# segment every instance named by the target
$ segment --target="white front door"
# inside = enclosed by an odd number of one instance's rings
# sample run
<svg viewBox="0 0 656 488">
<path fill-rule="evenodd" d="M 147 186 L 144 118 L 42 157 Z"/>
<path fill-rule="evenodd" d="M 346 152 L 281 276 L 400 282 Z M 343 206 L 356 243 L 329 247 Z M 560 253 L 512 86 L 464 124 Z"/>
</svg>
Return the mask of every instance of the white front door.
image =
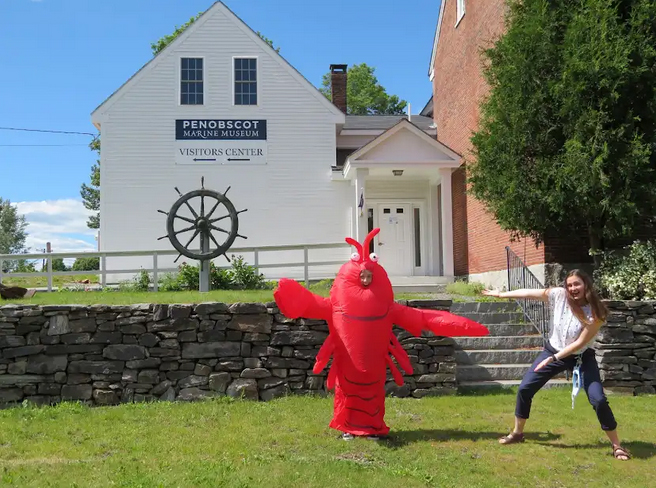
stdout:
<svg viewBox="0 0 656 488">
<path fill-rule="evenodd" d="M 413 245 L 411 204 L 377 204 L 378 225 L 381 230 L 376 239 L 376 251 L 379 257 L 379 262 L 386 270 L 389 276 L 413 276 L 413 265 L 412 256 Z"/>
</svg>

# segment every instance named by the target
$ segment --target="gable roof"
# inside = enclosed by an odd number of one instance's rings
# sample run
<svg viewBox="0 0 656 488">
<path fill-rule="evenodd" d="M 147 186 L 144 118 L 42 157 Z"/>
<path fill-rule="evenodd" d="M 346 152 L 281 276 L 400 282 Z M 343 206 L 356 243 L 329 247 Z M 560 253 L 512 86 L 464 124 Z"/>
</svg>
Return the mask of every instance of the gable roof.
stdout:
<svg viewBox="0 0 656 488">
<path fill-rule="evenodd" d="M 345 119 L 345 123 L 342 130 L 386 130 L 392 128 L 402 120 L 407 120 L 407 115 L 347 115 Z M 421 115 L 412 115 L 411 122 L 422 130 L 434 130 L 432 119 Z"/>
<path fill-rule="evenodd" d="M 458 163 L 453 167 L 459 166 L 460 156 L 445 145 L 441 143 L 435 138 L 429 135 L 423 130 L 412 122 L 407 120 L 407 118 L 402 118 L 398 123 L 357 150 L 348 156 L 348 160 L 354 160 L 359 158 L 401 130 L 406 129 L 427 142 L 432 146 L 440 151 L 449 157 L 449 162 L 453 161 Z"/>
<path fill-rule="evenodd" d="M 428 73 L 429 79 L 432 81 L 434 73 L 434 67 L 437 50 L 437 48 L 445 7 L 445 5 L 448 0 L 441 0 L 440 5 L 440 9 L 437 23 L 436 28 L 429 66 Z"/>
<path fill-rule="evenodd" d="M 108 110 L 115 101 L 128 89 L 156 65 L 157 61 L 166 53 L 174 49 L 191 35 L 215 12 L 220 11 L 224 13 L 228 19 L 232 20 L 239 29 L 262 47 L 266 51 L 285 69 L 323 104 L 327 110 L 336 116 L 341 123 L 344 119 L 344 113 L 329 100 L 281 55 L 266 42 L 249 26 L 223 3 L 219 0 L 202 13 L 197 20 L 161 51 L 146 63 L 124 83 L 97 107 L 91 113 L 92 119 L 102 111 Z"/>
</svg>

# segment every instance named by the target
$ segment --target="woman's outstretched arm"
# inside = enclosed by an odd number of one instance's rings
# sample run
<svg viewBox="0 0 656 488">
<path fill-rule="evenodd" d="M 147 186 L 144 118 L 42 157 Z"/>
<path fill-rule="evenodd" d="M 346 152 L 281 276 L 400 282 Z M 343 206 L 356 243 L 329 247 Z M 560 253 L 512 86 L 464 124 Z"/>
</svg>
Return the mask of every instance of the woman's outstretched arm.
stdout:
<svg viewBox="0 0 656 488">
<path fill-rule="evenodd" d="M 487 289 L 482 291 L 483 295 L 500 298 L 519 299 L 534 299 L 542 301 L 548 301 L 548 293 L 549 289 L 520 289 L 511 291 L 503 292 L 496 289 L 488 290 Z"/>
</svg>

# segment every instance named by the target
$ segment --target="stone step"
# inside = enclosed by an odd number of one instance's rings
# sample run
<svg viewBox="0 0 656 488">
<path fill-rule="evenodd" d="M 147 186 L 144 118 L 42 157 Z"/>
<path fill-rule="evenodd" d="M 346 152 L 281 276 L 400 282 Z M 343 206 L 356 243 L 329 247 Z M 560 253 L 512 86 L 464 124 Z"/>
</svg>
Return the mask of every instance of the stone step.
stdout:
<svg viewBox="0 0 656 488">
<path fill-rule="evenodd" d="M 491 302 L 475 302 L 455 302 L 452 304 L 451 311 L 456 314 L 469 313 L 487 313 L 510 312 L 521 312 L 520 307 L 513 301 Z"/>
<path fill-rule="evenodd" d="M 513 349 L 527 349 L 542 348 L 544 344 L 542 336 L 538 335 L 528 335 L 524 336 L 495 336 L 473 337 L 455 337 L 455 348 L 465 350 Z"/>
<path fill-rule="evenodd" d="M 478 381 L 501 380 L 521 380 L 524 375 L 532 365 L 528 363 L 526 364 L 488 364 L 466 365 L 458 365 L 456 369 L 456 381 Z M 565 378 L 565 374 L 563 373 L 555 377 L 558 378 Z"/>
<path fill-rule="evenodd" d="M 451 312 L 462 317 L 468 318 L 484 325 L 523 323 L 527 323 L 527 320 L 522 312 L 506 312 L 484 313 L 474 312 L 458 313 L 451 310 Z"/>
<path fill-rule="evenodd" d="M 456 361 L 458 365 L 472 365 L 495 364 L 532 364 L 535 359 L 541 350 L 539 347 L 534 349 L 526 349 L 522 350 L 506 349 L 474 350 L 459 350 L 455 352 Z"/>
<path fill-rule="evenodd" d="M 463 381 L 458 383 L 458 389 L 461 393 L 481 391 L 490 391 L 506 389 L 520 386 L 521 380 L 490 380 L 488 381 Z M 542 389 L 546 389 L 558 387 L 568 387 L 572 384 L 570 381 L 563 379 L 551 379 Z"/>
<path fill-rule="evenodd" d="M 521 324 L 490 324 L 486 326 L 490 332 L 490 336 L 521 336 L 534 335 L 538 333 L 537 329 L 533 325 L 520 323 Z"/>
</svg>

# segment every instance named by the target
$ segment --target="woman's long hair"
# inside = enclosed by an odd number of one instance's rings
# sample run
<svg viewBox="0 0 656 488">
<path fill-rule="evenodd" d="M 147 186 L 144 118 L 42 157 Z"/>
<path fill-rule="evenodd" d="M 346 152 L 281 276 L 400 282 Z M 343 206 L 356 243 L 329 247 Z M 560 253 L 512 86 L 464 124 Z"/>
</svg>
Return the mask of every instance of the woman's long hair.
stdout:
<svg viewBox="0 0 656 488">
<path fill-rule="evenodd" d="M 572 269 L 567 275 L 565 282 L 565 288 L 567 292 L 567 301 L 570 308 L 574 314 L 583 324 L 590 325 L 597 322 L 604 323 L 608 315 L 608 310 L 604 303 L 602 302 L 594 288 L 592 279 L 587 273 L 579 269 Z M 586 317 L 580 305 L 571 297 L 567 288 L 567 280 L 573 276 L 577 277 L 583 281 L 585 289 L 585 298 L 591 309 L 593 318 L 591 323 Z"/>
</svg>

